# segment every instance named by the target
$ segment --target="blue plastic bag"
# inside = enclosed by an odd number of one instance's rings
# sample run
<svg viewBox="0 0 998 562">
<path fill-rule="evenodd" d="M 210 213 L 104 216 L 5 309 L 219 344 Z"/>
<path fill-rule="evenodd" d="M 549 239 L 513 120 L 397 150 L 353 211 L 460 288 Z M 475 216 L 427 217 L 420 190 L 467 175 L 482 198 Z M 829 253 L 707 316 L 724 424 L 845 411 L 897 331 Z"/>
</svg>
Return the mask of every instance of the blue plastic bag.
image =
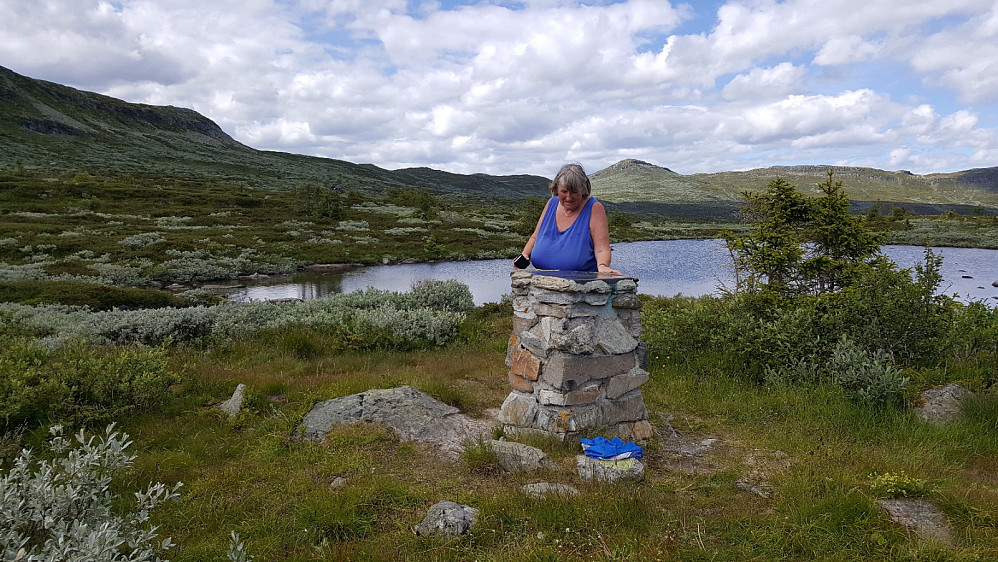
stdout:
<svg viewBox="0 0 998 562">
<path fill-rule="evenodd" d="M 609 440 L 603 437 L 596 437 L 592 439 L 580 439 L 584 454 L 588 457 L 600 460 L 619 460 L 629 458 L 641 459 L 643 456 L 643 448 L 632 442 L 624 442 L 620 437 L 615 437 Z"/>
</svg>

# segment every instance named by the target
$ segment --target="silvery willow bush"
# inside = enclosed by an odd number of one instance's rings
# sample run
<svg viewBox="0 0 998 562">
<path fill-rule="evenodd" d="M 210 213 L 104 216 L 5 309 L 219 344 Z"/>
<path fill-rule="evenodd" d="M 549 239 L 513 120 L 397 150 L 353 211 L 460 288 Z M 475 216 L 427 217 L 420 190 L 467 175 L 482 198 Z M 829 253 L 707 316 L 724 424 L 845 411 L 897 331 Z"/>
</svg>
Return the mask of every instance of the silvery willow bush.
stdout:
<svg viewBox="0 0 998 562">
<path fill-rule="evenodd" d="M 96 344 L 133 344 L 159 345 L 167 341 L 191 341 L 210 336 L 223 338 L 242 337 L 263 329 L 272 329 L 290 325 L 300 325 L 337 332 L 357 347 L 376 347 L 415 348 L 445 344 L 455 336 L 468 311 L 475 307 L 467 285 L 451 280 L 418 283 L 409 294 L 371 289 L 302 302 L 282 303 L 259 302 L 229 303 L 208 307 L 172 308 L 127 311 L 119 310 L 93 312 L 86 308 L 46 305 L 34 307 L 0 302 L 0 327 L 16 327 L 39 335 L 41 345 L 56 348 L 72 337 L 79 337 Z"/>
<path fill-rule="evenodd" d="M 909 380 L 901 375 L 899 370 L 892 365 L 886 351 L 867 352 L 846 336 L 842 336 L 834 348 L 827 367 L 833 380 L 844 389 L 847 397 L 856 402 L 875 408 L 898 406 L 904 403 L 907 388 Z"/>
<path fill-rule="evenodd" d="M 147 526 L 151 511 L 162 503 L 179 497 L 180 482 L 171 488 L 161 483 L 150 484 L 145 491 L 135 492 L 135 502 L 131 511 L 121 514 L 111 504 L 120 505 L 120 500 L 109 490 L 114 473 L 132 466 L 135 456 L 125 451 L 131 444 L 127 434 L 118 433 L 111 424 L 101 438 L 86 437 L 82 431 L 75 435 L 76 446 L 62 436 L 62 426 L 53 426 L 49 446 L 56 456 L 51 460 L 36 460 L 30 449 L 24 449 L 0 478 L 0 555 L 4 561 L 137 561 L 161 560 L 160 553 L 174 546 L 170 538 L 158 539 L 155 526 Z"/>
</svg>

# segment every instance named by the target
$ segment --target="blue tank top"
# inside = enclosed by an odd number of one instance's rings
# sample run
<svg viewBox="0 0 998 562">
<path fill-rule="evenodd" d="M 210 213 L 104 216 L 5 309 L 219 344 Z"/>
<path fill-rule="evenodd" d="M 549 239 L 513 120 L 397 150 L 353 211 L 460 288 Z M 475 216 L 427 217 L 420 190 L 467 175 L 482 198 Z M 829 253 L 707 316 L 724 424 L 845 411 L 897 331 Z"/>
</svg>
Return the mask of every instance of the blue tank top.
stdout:
<svg viewBox="0 0 998 562">
<path fill-rule="evenodd" d="M 539 269 L 597 272 L 597 264 L 594 251 L 594 246 L 590 232 L 590 220 L 593 205 L 596 201 L 595 197 L 590 196 L 572 225 L 563 232 L 559 231 L 556 219 L 557 197 L 552 197 L 549 201 L 530 256 L 531 262 Z"/>
</svg>

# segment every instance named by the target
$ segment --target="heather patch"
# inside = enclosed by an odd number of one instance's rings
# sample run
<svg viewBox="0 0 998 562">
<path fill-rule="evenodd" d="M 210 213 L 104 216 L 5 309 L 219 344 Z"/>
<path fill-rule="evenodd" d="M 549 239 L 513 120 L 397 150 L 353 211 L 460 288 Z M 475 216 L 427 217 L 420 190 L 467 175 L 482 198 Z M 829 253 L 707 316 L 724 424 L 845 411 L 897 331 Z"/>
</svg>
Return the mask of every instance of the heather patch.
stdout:
<svg viewBox="0 0 998 562">
<path fill-rule="evenodd" d="M 344 232 L 359 232 L 368 231 L 370 227 L 369 223 L 366 221 L 344 220 L 338 222 L 338 230 Z"/>
<path fill-rule="evenodd" d="M 418 227 L 399 227 L 385 230 L 384 234 L 392 236 L 408 236 L 416 234 L 425 234 L 429 232 L 429 229 Z"/>
<path fill-rule="evenodd" d="M 386 215 L 391 215 L 399 217 L 410 217 L 415 213 L 415 209 L 408 207 L 399 206 L 389 203 L 365 202 L 352 207 L 354 210 Z"/>
<path fill-rule="evenodd" d="M 155 244 L 165 242 L 167 239 L 157 232 L 149 232 L 129 236 L 119 241 L 118 244 L 132 248 L 143 248 Z"/>
</svg>

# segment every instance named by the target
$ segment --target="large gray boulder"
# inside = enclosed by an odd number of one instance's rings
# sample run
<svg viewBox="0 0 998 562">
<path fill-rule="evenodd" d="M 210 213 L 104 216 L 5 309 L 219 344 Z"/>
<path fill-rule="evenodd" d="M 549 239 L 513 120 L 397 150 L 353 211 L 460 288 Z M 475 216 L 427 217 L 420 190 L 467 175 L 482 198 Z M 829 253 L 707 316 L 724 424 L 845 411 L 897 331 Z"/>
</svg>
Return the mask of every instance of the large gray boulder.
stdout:
<svg viewBox="0 0 998 562">
<path fill-rule="evenodd" d="M 970 391 L 956 384 L 950 384 L 940 388 L 929 389 L 921 393 L 914 411 L 918 418 L 929 423 L 940 425 L 952 422 L 961 415 L 964 402 L 973 395 Z"/>
<path fill-rule="evenodd" d="M 490 434 L 496 423 L 492 421 L 470 419 L 454 407 L 446 404 L 410 386 L 401 386 L 388 389 L 376 389 L 317 403 L 304 418 L 296 433 L 299 438 L 309 440 L 320 440 L 336 425 L 362 422 L 379 424 L 388 428 L 403 441 L 417 441 L 430 443 L 439 446 L 442 452 L 452 456 L 460 452 L 463 443 Z"/>
<path fill-rule="evenodd" d="M 476 523 L 479 510 L 450 501 L 440 501 L 429 508 L 428 513 L 420 523 L 413 529 L 417 536 L 437 535 L 445 537 L 454 537 L 466 534 Z"/>
</svg>

